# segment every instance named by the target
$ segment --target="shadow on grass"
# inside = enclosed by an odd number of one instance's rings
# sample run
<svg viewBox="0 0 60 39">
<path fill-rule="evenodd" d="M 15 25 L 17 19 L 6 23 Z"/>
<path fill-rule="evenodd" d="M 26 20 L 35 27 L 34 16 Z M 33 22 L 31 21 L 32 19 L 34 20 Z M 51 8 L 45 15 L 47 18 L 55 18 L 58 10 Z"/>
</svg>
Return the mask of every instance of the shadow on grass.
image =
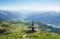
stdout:
<svg viewBox="0 0 60 39">
<path fill-rule="evenodd" d="M 28 30 L 30 31 L 25 32 L 28 34 L 36 32 L 37 31 Z"/>
</svg>

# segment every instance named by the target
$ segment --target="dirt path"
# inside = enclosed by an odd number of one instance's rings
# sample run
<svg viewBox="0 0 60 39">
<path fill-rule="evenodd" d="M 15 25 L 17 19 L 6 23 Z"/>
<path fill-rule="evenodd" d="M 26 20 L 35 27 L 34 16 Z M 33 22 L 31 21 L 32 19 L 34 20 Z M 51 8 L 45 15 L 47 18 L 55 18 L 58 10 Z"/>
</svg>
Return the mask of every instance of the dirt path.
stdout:
<svg viewBox="0 0 60 39">
<path fill-rule="evenodd" d="M 23 37 L 23 39 L 27 39 L 26 36 L 27 38 L 27 34 L 24 34 Z"/>
<path fill-rule="evenodd" d="M 27 34 L 25 34 L 20 38 L 18 39 L 27 39 L 26 36 L 27 38 Z"/>
</svg>

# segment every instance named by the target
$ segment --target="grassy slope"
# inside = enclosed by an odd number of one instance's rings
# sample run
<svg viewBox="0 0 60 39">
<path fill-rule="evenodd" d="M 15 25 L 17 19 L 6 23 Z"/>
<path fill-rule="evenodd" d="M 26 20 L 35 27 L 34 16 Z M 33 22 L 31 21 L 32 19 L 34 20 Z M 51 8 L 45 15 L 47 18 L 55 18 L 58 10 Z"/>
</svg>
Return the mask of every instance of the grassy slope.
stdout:
<svg viewBox="0 0 60 39">
<path fill-rule="evenodd" d="M 60 35 L 55 33 L 44 32 L 39 30 L 40 31 L 38 31 L 34 33 L 29 34 L 27 35 L 27 39 L 60 39 Z"/>
<path fill-rule="evenodd" d="M 27 29 L 26 25 L 23 23 L 17 23 L 15 24 L 13 23 L 9 25 L 11 27 L 4 27 L 9 30 L 6 31 L 10 34 L 5 34 L 1 35 L 0 33 L 0 39 L 17 39 L 23 37 L 23 36 L 25 33 L 25 32 Z M 38 30 L 38 31 L 33 33 L 27 34 L 26 38 L 29 39 L 60 39 L 60 35 L 55 33 L 44 32 L 40 30 Z M 9 22 L 6 23 L 5 21 L 5 24 L 9 24 Z"/>
<path fill-rule="evenodd" d="M 24 33 L 18 32 L 14 33 L 5 35 L 2 35 L 1 34 L 0 39 L 17 39 L 22 36 L 24 35 Z"/>
<path fill-rule="evenodd" d="M 14 24 L 15 23 L 8 25 L 11 27 L 3 27 L 8 30 L 6 31 L 10 34 L 8 34 L 3 33 L 3 35 L 0 34 L 0 39 L 16 39 L 20 38 L 24 35 L 25 31 L 22 31 L 27 29 L 25 24 L 23 23 L 18 23 Z M 5 22 L 3 23 L 8 24 L 10 23 L 5 23 Z M 24 26 L 26 27 L 23 27 Z"/>
</svg>

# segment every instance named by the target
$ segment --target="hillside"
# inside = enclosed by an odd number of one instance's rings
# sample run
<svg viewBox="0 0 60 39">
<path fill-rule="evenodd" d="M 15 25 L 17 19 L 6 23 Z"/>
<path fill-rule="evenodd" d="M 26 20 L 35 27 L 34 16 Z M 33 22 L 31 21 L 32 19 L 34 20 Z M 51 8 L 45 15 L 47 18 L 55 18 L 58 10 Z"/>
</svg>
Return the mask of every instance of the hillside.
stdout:
<svg viewBox="0 0 60 39">
<path fill-rule="evenodd" d="M 27 30 L 27 26 L 23 23 L 19 22 L 21 23 L 16 23 L 8 21 L 2 21 L 4 22 L 0 23 L 0 39 L 18 39 L 18 38 L 23 36 Z"/>
<path fill-rule="evenodd" d="M 31 33 L 30 32 L 26 33 L 28 30 L 29 32 L 29 29 L 26 24 L 27 23 L 19 22 L 14 23 L 16 22 L 4 21 L 1 23 L 0 24 L 0 39 L 26 39 L 24 38 L 29 39 L 60 39 L 60 34 L 54 33 L 55 32 L 43 31 L 46 29 L 43 30 L 41 30 L 41 28 L 44 29 L 42 27 L 44 26 L 41 26 L 39 30 L 35 32 Z M 45 27 L 47 28 L 49 26 L 46 25 Z M 43 25 L 45 24 L 40 24 Z M 38 24 L 38 23 L 37 22 L 37 24 Z"/>
</svg>

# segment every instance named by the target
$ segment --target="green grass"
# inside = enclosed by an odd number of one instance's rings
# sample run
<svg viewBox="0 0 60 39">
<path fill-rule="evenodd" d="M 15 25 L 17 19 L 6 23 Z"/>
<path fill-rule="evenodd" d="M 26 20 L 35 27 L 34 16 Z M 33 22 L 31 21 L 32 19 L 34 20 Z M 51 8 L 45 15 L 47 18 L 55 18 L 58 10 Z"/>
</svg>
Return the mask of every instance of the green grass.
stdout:
<svg viewBox="0 0 60 39">
<path fill-rule="evenodd" d="M 23 23 L 14 23 L 6 22 L 2 22 L 5 24 L 9 25 L 9 27 L 5 27 L 5 26 L 3 27 L 2 28 L 0 24 L 0 29 L 6 29 L 7 31 L 2 34 L 0 34 L 0 39 L 21 39 L 24 35 L 25 34 L 26 34 L 27 29 L 28 31 L 27 25 L 26 25 Z M 40 30 L 39 30 L 36 32 L 27 34 L 26 38 L 29 39 L 60 39 L 60 34 L 55 33 L 51 32 L 52 33 L 48 32 L 44 32 Z M 7 35 L 7 33 L 8 33 L 8 34 Z"/>
<path fill-rule="evenodd" d="M 0 39 L 17 39 L 23 36 L 25 34 L 22 32 L 15 32 L 17 33 L 13 33 L 4 35 L 0 35 Z"/>
<path fill-rule="evenodd" d="M 39 30 L 40 31 L 38 31 L 34 33 L 29 34 L 27 35 L 27 39 L 60 39 L 60 35 L 55 33 L 44 32 Z"/>
<path fill-rule="evenodd" d="M 0 39 L 16 39 L 20 38 L 24 35 L 26 30 L 27 30 L 27 26 L 23 23 L 15 23 L 17 24 L 13 23 L 11 25 L 8 21 L 7 23 L 3 22 L 3 24 L 8 24 L 10 26 L 8 27 L 2 26 L 4 27 L 0 26 L 0 29 L 5 29 L 7 31 L 2 34 L 0 34 Z"/>
</svg>

